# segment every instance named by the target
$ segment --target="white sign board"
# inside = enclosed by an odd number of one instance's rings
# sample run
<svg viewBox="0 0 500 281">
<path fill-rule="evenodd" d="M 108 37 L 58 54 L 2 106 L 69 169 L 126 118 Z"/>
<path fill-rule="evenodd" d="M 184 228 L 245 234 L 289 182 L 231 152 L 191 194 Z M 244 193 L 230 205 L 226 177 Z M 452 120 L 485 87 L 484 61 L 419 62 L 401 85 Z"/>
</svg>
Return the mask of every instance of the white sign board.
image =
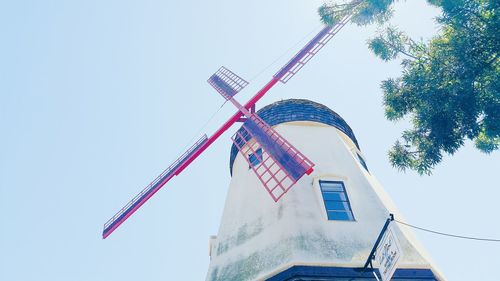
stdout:
<svg viewBox="0 0 500 281">
<path fill-rule="evenodd" d="M 382 281 L 390 281 L 396 269 L 402 253 L 401 247 L 397 238 L 391 226 L 389 225 L 376 251 L 375 259 L 379 266 L 379 271 Z"/>
</svg>

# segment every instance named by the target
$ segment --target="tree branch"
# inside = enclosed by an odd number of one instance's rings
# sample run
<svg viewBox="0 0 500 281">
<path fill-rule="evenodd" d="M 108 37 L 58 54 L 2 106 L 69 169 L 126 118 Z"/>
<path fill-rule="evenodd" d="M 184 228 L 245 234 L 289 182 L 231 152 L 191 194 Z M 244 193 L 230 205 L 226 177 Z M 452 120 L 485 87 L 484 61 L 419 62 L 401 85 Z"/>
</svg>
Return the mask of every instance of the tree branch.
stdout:
<svg viewBox="0 0 500 281">
<path fill-rule="evenodd" d="M 393 44 L 381 37 L 380 38 L 383 42 L 391 47 L 395 50 L 400 53 L 416 60 L 419 58 L 409 53 L 404 50 L 397 47 Z"/>
</svg>

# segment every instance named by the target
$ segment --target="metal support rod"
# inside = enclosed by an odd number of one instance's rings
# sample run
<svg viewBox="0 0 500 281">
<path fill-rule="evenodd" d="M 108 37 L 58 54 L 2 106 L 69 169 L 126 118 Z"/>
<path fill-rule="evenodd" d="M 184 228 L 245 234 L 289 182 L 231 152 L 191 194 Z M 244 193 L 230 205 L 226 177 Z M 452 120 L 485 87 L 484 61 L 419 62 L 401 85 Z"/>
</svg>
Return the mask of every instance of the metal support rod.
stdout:
<svg viewBox="0 0 500 281">
<path fill-rule="evenodd" d="M 387 219 L 383 227 L 381 232 L 378 237 L 371 251 L 365 264 L 363 268 L 364 270 L 367 269 L 368 266 L 372 264 L 372 260 L 373 260 L 375 252 L 381 240 L 389 226 L 390 222 L 394 220 L 394 215 L 391 213 Z"/>
</svg>

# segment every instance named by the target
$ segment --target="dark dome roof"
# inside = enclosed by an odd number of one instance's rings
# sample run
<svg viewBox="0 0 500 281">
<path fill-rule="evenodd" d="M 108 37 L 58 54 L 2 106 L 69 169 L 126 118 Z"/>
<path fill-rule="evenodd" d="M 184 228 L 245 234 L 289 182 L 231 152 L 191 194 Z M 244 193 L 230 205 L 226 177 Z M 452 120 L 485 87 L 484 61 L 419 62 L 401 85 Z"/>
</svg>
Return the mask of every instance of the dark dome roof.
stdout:
<svg viewBox="0 0 500 281">
<path fill-rule="evenodd" d="M 347 135 L 359 149 L 359 146 L 352 130 L 342 117 L 324 105 L 309 100 L 301 99 L 289 99 L 276 102 L 266 106 L 256 112 L 265 121 L 272 126 L 283 123 L 295 121 L 311 121 L 321 123 L 335 127 Z M 233 143 L 231 150 L 230 159 L 230 171 L 232 176 L 232 167 L 238 152 L 238 150 Z"/>
</svg>

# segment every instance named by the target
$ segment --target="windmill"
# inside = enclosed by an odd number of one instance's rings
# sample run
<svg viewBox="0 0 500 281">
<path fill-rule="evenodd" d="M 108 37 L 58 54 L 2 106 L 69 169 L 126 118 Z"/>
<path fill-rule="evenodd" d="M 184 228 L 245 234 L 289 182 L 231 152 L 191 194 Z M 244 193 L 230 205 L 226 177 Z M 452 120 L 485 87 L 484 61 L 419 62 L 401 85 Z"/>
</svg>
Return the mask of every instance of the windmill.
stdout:
<svg viewBox="0 0 500 281">
<path fill-rule="evenodd" d="M 227 130 L 236 122 L 245 122 L 242 128 L 232 136 L 232 141 L 242 154 L 273 200 L 277 201 L 303 176 L 312 172 L 314 167 L 313 163 L 255 113 L 255 104 L 274 86 L 279 82 L 285 84 L 313 57 L 347 24 L 353 15 L 346 15 L 335 24 L 324 26 L 319 33 L 306 44 L 295 56 L 272 77 L 270 81 L 245 104 L 241 104 L 233 97 L 249 83 L 223 66 L 208 79 L 209 84 L 228 101 L 235 105 L 238 111 L 211 136 L 204 135 L 156 178 L 110 219 L 105 223 L 102 235 L 103 239 L 107 238 L 113 232 L 169 181 L 175 176 L 179 174 L 199 156 Z"/>
</svg>

